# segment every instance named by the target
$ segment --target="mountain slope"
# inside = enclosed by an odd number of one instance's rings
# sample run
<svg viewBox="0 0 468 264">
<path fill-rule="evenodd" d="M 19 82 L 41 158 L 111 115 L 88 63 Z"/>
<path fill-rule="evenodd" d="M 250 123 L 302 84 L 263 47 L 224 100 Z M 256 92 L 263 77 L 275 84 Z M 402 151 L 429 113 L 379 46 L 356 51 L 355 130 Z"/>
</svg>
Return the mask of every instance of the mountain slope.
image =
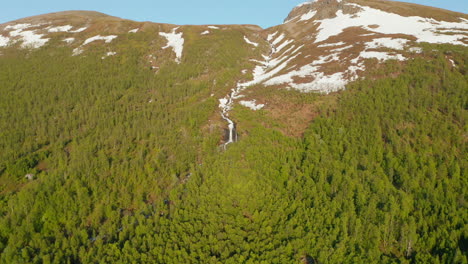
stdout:
<svg viewBox="0 0 468 264">
<path fill-rule="evenodd" d="M 467 73 L 468 15 L 427 7 L 390 1 L 338 0 L 319 0 L 302 4 L 291 11 L 284 24 L 265 29 L 252 25 L 224 25 L 182 26 L 125 20 L 96 12 L 72 11 L 41 15 L 0 25 L 0 230 L 0 263 L 411 263 L 466 263 L 467 120 L 468 82 Z"/>
</svg>

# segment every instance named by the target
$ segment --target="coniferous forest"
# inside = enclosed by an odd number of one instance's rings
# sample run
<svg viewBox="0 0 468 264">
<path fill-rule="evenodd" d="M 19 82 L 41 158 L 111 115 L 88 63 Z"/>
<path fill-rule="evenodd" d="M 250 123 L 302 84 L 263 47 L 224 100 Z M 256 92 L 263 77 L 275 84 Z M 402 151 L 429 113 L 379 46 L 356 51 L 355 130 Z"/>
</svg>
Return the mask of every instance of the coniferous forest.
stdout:
<svg viewBox="0 0 468 264">
<path fill-rule="evenodd" d="M 298 101 L 313 104 L 331 95 L 334 102 L 319 104 L 317 115 L 300 138 L 286 135 L 273 123 L 267 128 L 268 117 L 263 110 L 254 112 L 240 106 L 234 107 L 232 116 L 237 121 L 239 140 L 224 149 L 220 147 L 221 136 L 220 129 L 206 129 L 208 121 L 219 112 L 218 99 L 236 84 L 238 72 L 250 65 L 238 58 L 251 56 L 250 50 L 233 48 L 246 43 L 234 32 L 225 32 L 224 41 L 191 42 L 182 64 L 168 63 L 156 74 L 140 62 L 147 48 L 136 44 L 120 56 L 103 59 L 99 56 L 70 56 L 70 48 L 45 47 L 34 52 L 10 49 L 0 59 L 0 263 L 468 263 L 467 165 L 468 121 L 468 52 L 466 48 L 447 45 L 427 45 L 422 56 L 402 64 L 392 60 L 367 72 L 368 76 L 349 85 L 346 90 L 329 95 L 288 92 Z M 446 60 L 447 53 L 455 60 L 456 68 Z"/>
</svg>

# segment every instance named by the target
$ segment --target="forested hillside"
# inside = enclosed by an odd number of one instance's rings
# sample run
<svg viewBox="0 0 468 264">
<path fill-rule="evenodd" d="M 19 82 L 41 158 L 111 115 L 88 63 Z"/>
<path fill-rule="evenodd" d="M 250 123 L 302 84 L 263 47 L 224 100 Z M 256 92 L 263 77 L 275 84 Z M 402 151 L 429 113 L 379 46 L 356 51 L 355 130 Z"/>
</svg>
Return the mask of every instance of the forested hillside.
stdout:
<svg viewBox="0 0 468 264">
<path fill-rule="evenodd" d="M 0 263 L 315 263 L 468 263 L 468 47 L 468 21 L 465 14 L 420 7 L 426 18 L 413 18 L 418 6 L 385 1 L 350 0 L 307 2 L 295 8 L 284 24 L 264 30 L 252 25 L 180 26 L 124 20 L 94 12 L 71 12 L 51 14 L 0 25 Z M 396 34 L 393 24 L 374 14 L 415 23 L 411 30 Z M 332 31 L 324 26 L 342 21 L 355 25 L 350 28 L 344 22 Z"/>
<path fill-rule="evenodd" d="M 467 171 L 467 101 L 466 49 L 452 46 L 427 46 L 425 59 L 416 59 L 404 67 L 392 60 L 368 76 L 386 76 L 399 71 L 399 77 L 362 80 L 336 95 L 336 103 L 323 105 L 302 139 L 285 136 L 275 128 L 266 128 L 258 122 L 265 118 L 263 111 L 253 112 L 241 107 L 234 108 L 242 139 L 223 151 L 219 149 L 219 134 L 203 134 L 200 128 L 217 102 L 209 96 L 209 84 L 191 82 L 190 77 L 200 74 L 196 68 L 168 67 L 167 73 L 155 75 L 149 70 L 142 70 L 136 59 L 138 49 L 122 58 L 69 57 L 58 55 L 65 50 L 45 50 L 1 58 L 1 168 L 2 198 L 0 230 L 1 262 L 6 263 L 262 263 L 297 263 L 306 258 L 325 263 L 466 263 L 467 210 L 466 205 Z M 301 94 L 302 100 L 312 103 L 328 95 Z M 448 51 L 457 65 L 451 66 L 446 58 Z M 237 67 L 223 67 L 226 76 Z M 23 178 L 26 173 L 34 174 L 34 181 Z"/>
</svg>

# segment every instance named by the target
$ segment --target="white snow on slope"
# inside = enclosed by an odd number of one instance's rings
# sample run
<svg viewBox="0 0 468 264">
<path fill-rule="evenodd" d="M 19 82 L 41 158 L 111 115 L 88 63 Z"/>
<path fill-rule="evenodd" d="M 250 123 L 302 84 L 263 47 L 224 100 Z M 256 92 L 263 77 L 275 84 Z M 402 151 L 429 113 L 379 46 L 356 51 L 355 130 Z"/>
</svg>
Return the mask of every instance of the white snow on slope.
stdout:
<svg viewBox="0 0 468 264">
<path fill-rule="evenodd" d="M 219 27 L 213 26 L 208 26 L 208 28 L 213 29 L 219 29 Z"/>
<path fill-rule="evenodd" d="M 169 33 L 159 32 L 159 35 L 164 37 L 166 38 L 168 42 L 166 46 L 162 48 L 165 49 L 171 47 L 176 55 L 176 62 L 179 63 L 181 62 L 182 52 L 183 52 L 184 38 L 182 37 L 183 33 L 181 32 L 176 34 L 176 30 L 179 28 L 174 28 L 171 33 Z"/>
<path fill-rule="evenodd" d="M 317 12 L 315 11 L 311 11 L 305 14 L 300 17 L 300 21 L 305 21 L 309 20 L 315 16 Z"/>
<path fill-rule="evenodd" d="M 61 40 L 69 44 L 73 43 L 75 40 L 75 38 L 68 38 Z"/>
<path fill-rule="evenodd" d="M 107 43 L 113 42 L 111 41 L 114 39 L 118 37 L 116 35 L 102 36 L 98 35 L 87 39 L 86 39 L 84 43 L 82 44 L 83 46 L 95 41 L 100 40 L 104 40 L 106 44 Z"/>
<path fill-rule="evenodd" d="M 328 55 L 323 55 L 318 58 L 319 59 L 314 61 L 310 64 L 315 65 L 319 65 L 329 63 L 333 61 L 339 61 L 340 59 L 339 54 L 337 53 L 333 53 Z"/>
<path fill-rule="evenodd" d="M 277 32 L 270 34 L 267 36 L 267 41 L 270 42 L 272 41 L 274 37 L 279 33 Z"/>
<path fill-rule="evenodd" d="M 406 59 L 403 55 L 399 54 L 397 54 L 393 55 L 386 52 L 368 51 L 362 51 L 357 58 L 356 58 L 350 61 L 353 63 L 357 63 L 360 58 L 363 59 L 368 59 L 375 58 L 379 60 L 380 61 L 384 61 L 388 60 L 393 59 L 401 61 L 405 61 Z"/>
<path fill-rule="evenodd" d="M 446 35 L 436 33 L 438 27 L 460 29 L 468 29 L 468 24 L 466 21 L 457 23 L 438 21 L 431 19 L 413 16 L 414 17 L 406 17 L 372 8 L 355 4 L 349 4 L 362 9 L 356 14 L 344 14 L 341 10 L 337 11 L 335 18 L 318 20 L 320 24 L 316 38 L 315 43 L 321 42 L 331 37 L 342 33 L 344 29 L 351 27 L 362 27 L 368 31 L 386 34 L 403 34 L 415 36 L 418 42 L 441 43 L 451 43 L 457 45 L 466 45 L 461 40 L 468 37 L 465 35 Z M 377 28 L 369 27 L 372 25 L 377 25 Z"/>
<path fill-rule="evenodd" d="M 245 42 L 256 47 L 258 47 L 259 44 L 251 41 L 245 36 L 244 37 Z"/>
<path fill-rule="evenodd" d="M 25 23 L 26 24 L 19 24 L 6 26 L 4 29 L 7 30 L 14 30 L 9 32 L 10 37 L 19 37 L 21 41 L 23 41 L 22 45 L 20 46 L 23 48 L 38 48 L 44 45 L 48 42 L 49 38 L 41 38 L 45 35 L 36 33 L 35 34 L 36 30 L 32 30 L 26 31 L 24 30 L 33 27 L 37 27 L 41 25 L 33 25 Z"/>
<path fill-rule="evenodd" d="M 117 52 L 107 52 L 105 56 L 101 57 L 101 59 L 104 59 L 109 56 L 113 56 L 117 54 Z"/>
<path fill-rule="evenodd" d="M 72 56 L 76 56 L 82 54 L 84 51 L 81 46 L 80 47 L 73 49 L 72 54 Z"/>
<path fill-rule="evenodd" d="M 136 33 L 140 30 L 137 28 L 131 30 L 129 30 L 128 33 Z"/>
<path fill-rule="evenodd" d="M 343 89 L 348 82 L 345 77 L 344 79 L 345 74 L 340 72 L 330 75 L 326 75 L 322 72 L 318 72 L 318 67 L 311 65 L 305 65 L 298 70 L 289 72 L 289 73 L 275 77 L 265 83 L 267 85 L 271 85 L 288 84 L 289 87 L 296 89 L 303 92 L 308 92 L 315 91 L 323 93 L 328 93 Z M 295 77 L 311 77 L 314 79 L 312 82 L 304 83 L 295 83 L 293 79 Z"/>
<path fill-rule="evenodd" d="M 419 54 L 423 52 L 423 49 L 419 47 L 413 47 L 409 48 L 409 51 L 415 53 Z"/>
<path fill-rule="evenodd" d="M 330 75 L 326 75 L 323 73 L 318 71 L 319 67 L 312 65 L 305 65 L 298 70 L 292 71 L 282 75 L 273 78 L 264 83 L 267 85 L 273 85 L 288 84 L 289 87 L 298 90 L 302 92 L 310 92 L 314 91 L 324 93 L 328 93 L 343 89 L 348 82 L 345 77 L 345 73 L 340 72 Z M 306 83 L 295 83 L 293 77 L 309 77 L 313 78 L 313 81 Z"/>
<path fill-rule="evenodd" d="M 8 45 L 10 41 L 11 40 L 7 37 L 3 37 L 5 36 L 0 35 L 0 47 L 4 47 Z"/>
<path fill-rule="evenodd" d="M 258 104 L 257 106 L 256 101 L 254 98 L 254 100 L 248 101 L 240 101 L 239 103 L 244 106 L 249 108 L 255 111 L 262 109 L 265 105 L 263 104 Z"/>
<path fill-rule="evenodd" d="M 294 41 L 292 40 L 287 40 L 285 41 L 275 49 L 276 52 L 280 52 L 283 48 L 287 46 Z"/>
<path fill-rule="evenodd" d="M 4 30 L 23 30 L 30 27 L 31 27 L 35 26 L 27 23 L 22 23 L 24 24 L 9 25 L 4 28 Z"/>
<path fill-rule="evenodd" d="M 49 39 L 50 38 L 41 38 L 45 35 L 41 34 L 37 34 L 36 35 L 35 30 L 29 31 L 23 31 L 20 29 L 10 32 L 10 36 L 15 37 L 21 37 L 21 38 L 23 42 L 21 45 L 22 48 L 37 48 L 41 47 L 47 43 Z"/>
<path fill-rule="evenodd" d="M 83 42 L 83 44 L 76 48 L 72 51 L 72 56 L 76 56 L 81 54 L 84 52 L 83 47 L 84 46 L 92 42 L 99 40 L 103 40 L 106 42 L 104 43 L 109 43 L 117 37 L 116 35 L 102 36 L 98 35 L 87 39 Z M 71 39 L 70 37 L 69 39 Z"/>
<path fill-rule="evenodd" d="M 452 67 L 456 67 L 456 63 L 451 59 L 448 60 L 451 62 Z"/>
<path fill-rule="evenodd" d="M 87 29 L 87 27 L 83 27 L 76 30 L 72 31 L 69 32 L 74 33 L 78 33 L 82 32 Z"/>
<path fill-rule="evenodd" d="M 207 30 L 203 32 L 199 35 L 206 35 L 210 33 L 210 32 L 211 31 Z"/>
<path fill-rule="evenodd" d="M 67 32 L 73 28 L 73 27 L 69 25 L 64 25 L 66 26 L 60 26 L 48 28 L 48 32 L 54 33 L 55 32 Z"/>
<path fill-rule="evenodd" d="M 284 39 L 285 35 L 283 34 L 282 34 L 276 38 L 271 44 L 273 45 L 271 46 L 275 46 L 277 45 Z M 270 34 L 269 37 L 270 39 Z M 268 41 L 270 41 L 269 39 Z M 276 36 L 276 33 L 275 34 Z"/>
<path fill-rule="evenodd" d="M 309 76 L 318 70 L 319 66 L 306 65 L 297 70 L 291 71 L 285 74 L 278 76 L 275 77 L 265 82 L 265 85 L 277 85 L 286 83 L 290 84 L 294 83 L 293 77 L 304 77 Z"/>
<path fill-rule="evenodd" d="M 371 42 L 366 43 L 366 47 L 369 49 L 383 48 L 381 47 L 398 50 L 403 50 L 408 42 L 410 41 L 406 39 L 396 38 L 377 38 L 379 39 L 375 39 Z"/>
<path fill-rule="evenodd" d="M 271 59 L 270 57 L 266 57 L 264 62 L 259 62 L 263 65 L 256 66 L 253 73 L 253 80 L 240 84 L 241 87 L 248 87 L 254 85 L 259 84 L 271 78 L 276 75 L 280 72 L 287 67 L 288 63 L 299 55 L 301 53 L 296 53 L 304 46 L 300 46 L 291 53 L 286 52 L 282 55 L 275 59 Z M 274 51 L 274 47 L 273 48 Z"/>
</svg>

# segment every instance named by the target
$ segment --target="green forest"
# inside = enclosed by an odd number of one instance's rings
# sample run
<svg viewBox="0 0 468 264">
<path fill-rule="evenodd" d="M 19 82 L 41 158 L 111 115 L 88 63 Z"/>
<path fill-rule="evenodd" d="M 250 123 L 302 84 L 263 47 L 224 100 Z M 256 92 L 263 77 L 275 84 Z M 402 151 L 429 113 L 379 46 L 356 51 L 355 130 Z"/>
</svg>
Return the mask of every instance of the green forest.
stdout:
<svg viewBox="0 0 468 264">
<path fill-rule="evenodd" d="M 116 49 L 127 50 L 119 56 L 100 59 L 104 48 L 96 47 L 84 56 L 70 56 L 71 49 L 48 46 L 36 51 L 9 49 L 0 59 L 0 263 L 345 263 L 468 263 L 467 191 L 468 187 L 468 48 L 447 45 L 427 45 L 422 55 L 405 63 L 390 61 L 368 72 L 368 77 L 350 84 L 345 91 L 336 93 L 336 103 L 321 105 L 320 113 L 310 124 L 302 137 L 285 136 L 274 124 L 267 128 L 261 124 L 267 117 L 263 110 L 255 111 L 236 105 L 231 116 L 237 123 L 240 140 L 224 149 L 219 147 L 222 136 L 221 129 L 208 130 L 203 128 L 211 117 L 218 112 L 218 100 L 234 87 L 241 70 L 253 66 L 247 61 L 255 50 L 234 48 L 245 45 L 240 31 L 225 31 L 222 37 L 203 42 L 187 37 L 188 47 L 181 64 L 168 62 L 156 73 L 141 60 L 151 47 L 135 44 L 145 40 L 145 34 L 129 36 L 126 42 L 116 42 Z M 294 94 L 306 103 L 312 103 L 330 95 Z M 448 54 L 455 62 L 455 68 L 447 59 Z"/>
</svg>

